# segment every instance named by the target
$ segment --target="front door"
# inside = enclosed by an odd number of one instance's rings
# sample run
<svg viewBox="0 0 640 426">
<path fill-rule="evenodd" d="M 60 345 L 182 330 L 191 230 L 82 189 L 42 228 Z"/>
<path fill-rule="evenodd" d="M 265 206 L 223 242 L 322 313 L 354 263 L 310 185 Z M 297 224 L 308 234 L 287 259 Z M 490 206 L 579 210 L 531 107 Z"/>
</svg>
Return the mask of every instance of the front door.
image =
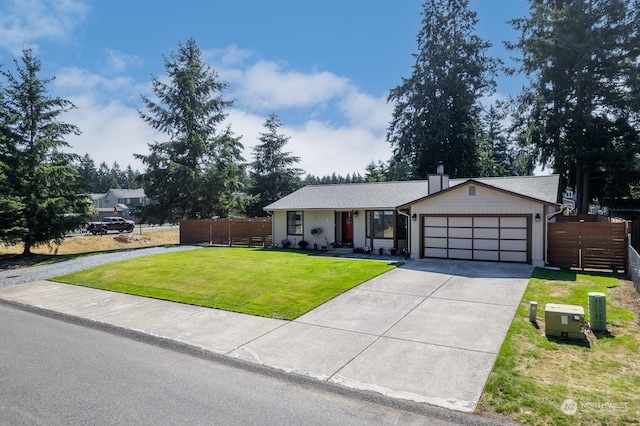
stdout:
<svg viewBox="0 0 640 426">
<path fill-rule="evenodd" d="M 353 244 L 353 215 L 351 211 L 346 212 L 342 212 L 342 244 Z"/>
</svg>

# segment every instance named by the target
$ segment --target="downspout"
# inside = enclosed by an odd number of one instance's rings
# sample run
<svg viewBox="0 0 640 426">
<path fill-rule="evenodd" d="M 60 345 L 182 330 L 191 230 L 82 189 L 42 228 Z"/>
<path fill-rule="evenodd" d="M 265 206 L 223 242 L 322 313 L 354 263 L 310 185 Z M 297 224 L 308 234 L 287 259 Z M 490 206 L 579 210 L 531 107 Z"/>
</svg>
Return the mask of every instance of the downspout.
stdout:
<svg viewBox="0 0 640 426">
<path fill-rule="evenodd" d="M 407 217 L 408 231 L 407 235 L 408 239 L 408 254 L 410 257 L 411 249 L 411 228 L 410 230 L 411 224 L 411 218 L 409 214 L 401 212 L 400 209 L 396 209 L 397 213 L 399 214 Z"/>
<path fill-rule="evenodd" d="M 560 210 L 546 215 L 544 224 L 545 228 L 544 239 L 545 237 L 545 257 L 544 259 L 545 265 L 548 265 L 548 250 L 549 246 L 548 231 L 548 226 L 549 220 L 558 215 L 563 213 L 563 212 L 570 207 L 563 205 L 562 204 Z"/>
</svg>

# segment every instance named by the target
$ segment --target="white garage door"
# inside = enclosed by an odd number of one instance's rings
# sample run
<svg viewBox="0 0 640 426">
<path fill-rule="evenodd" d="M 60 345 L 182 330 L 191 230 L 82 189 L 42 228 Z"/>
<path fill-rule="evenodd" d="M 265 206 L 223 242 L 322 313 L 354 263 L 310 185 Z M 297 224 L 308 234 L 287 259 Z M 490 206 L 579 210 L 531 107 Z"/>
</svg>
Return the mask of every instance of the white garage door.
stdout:
<svg viewBox="0 0 640 426">
<path fill-rule="evenodd" d="M 529 223 L 527 216 L 423 216 L 423 227 L 424 257 L 477 260 L 485 260 L 511 262 L 530 262 Z"/>
</svg>

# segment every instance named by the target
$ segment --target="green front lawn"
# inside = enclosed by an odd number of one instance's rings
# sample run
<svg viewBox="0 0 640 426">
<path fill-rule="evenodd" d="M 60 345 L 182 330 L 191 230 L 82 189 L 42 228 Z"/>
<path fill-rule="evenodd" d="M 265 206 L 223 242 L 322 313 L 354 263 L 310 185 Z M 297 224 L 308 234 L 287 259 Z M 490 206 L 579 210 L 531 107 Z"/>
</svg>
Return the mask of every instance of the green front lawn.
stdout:
<svg viewBox="0 0 640 426">
<path fill-rule="evenodd" d="M 214 308 L 260 316 L 292 320 L 346 291 L 374 277 L 393 269 L 398 265 L 389 262 L 312 256 L 308 252 L 266 249 L 222 248 L 205 248 L 143 257 L 97 267 L 54 278 L 54 281 Z"/>
<path fill-rule="evenodd" d="M 510 419 L 529 424 L 577 425 L 588 424 L 600 425 L 639 424 L 640 390 L 640 327 L 638 321 L 638 295 L 631 284 L 609 274 L 585 273 L 536 269 L 533 275 L 490 375 L 478 408 L 481 412 L 505 415 Z M 583 306 L 588 319 L 588 292 L 601 292 L 607 294 L 607 321 L 608 333 L 591 334 L 590 346 L 547 339 L 544 334 L 544 306 L 548 303 L 559 303 Z M 538 328 L 529 322 L 529 301 L 538 301 Z M 575 401 L 576 413 L 572 414 L 565 400 Z"/>
</svg>

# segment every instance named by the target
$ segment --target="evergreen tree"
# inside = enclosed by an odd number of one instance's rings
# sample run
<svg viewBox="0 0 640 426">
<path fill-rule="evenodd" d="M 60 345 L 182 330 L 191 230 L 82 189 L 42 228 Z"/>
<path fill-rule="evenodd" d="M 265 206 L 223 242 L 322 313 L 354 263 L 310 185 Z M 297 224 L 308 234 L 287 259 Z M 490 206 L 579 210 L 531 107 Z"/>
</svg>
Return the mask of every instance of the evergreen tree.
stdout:
<svg viewBox="0 0 640 426">
<path fill-rule="evenodd" d="M 387 174 L 385 165 L 379 160 L 377 164 L 372 160 L 365 168 L 365 175 L 364 180 L 367 182 L 382 182 L 387 180 L 386 177 Z"/>
<path fill-rule="evenodd" d="M 178 52 L 165 59 L 165 68 L 169 82 L 165 83 L 159 78 L 152 78 L 152 90 L 158 101 L 142 96 L 147 112 L 140 112 L 141 118 L 153 128 L 167 135 L 168 141 L 149 143 L 150 154 L 146 155 L 134 155 L 146 165 L 146 170 L 141 176 L 141 182 L 147 196 L 156 202 L 143 208 L 142 219 L 153 223 L 174 222 L 183 218 L 210 217 L 217 214 L 227 214 L 228 200 L 224 198 L 239 177 L 228 174 L 234 168 L 228 162 L 238 160 L 230 147 L 229 130 L 217 131 L 226 116 L 225 109 L 231 106 L 233 102 L 223 100 L 221 93 L 229 84 L 219 81 L 217 73 L 203 62 L 201 52 L 194 39 L 189 39 L 185 44 L 179 43 Z"/>
<path fill-rule="evenodd" d="M 506 116 L 505 112 L 495 105 L 491 105 L 482 120 L 483 127 L 481 136 L 478 141 L 478 176 L 484 177 L 491 176 L 505 176 L 514 175 L 512 153 L 508 141 L 505 129 L 503 128 L 502 123 Z"/>
<path fill-rule="evenodd" d="M 83 191 L 88 193 L 97 192 L 95 189 L 97 187 L 98 177 L 96 166 L 94 161 L 87 152 L 86 154 L 78 159 L 77 164 L 77 169 L 80 176 L 80 183 L 83 189 Z"/>
<path fill-rule="evenodd" d="M 116 189 L 121 187 L 117 174 L 103 161 L 99 166 L 96 173 L 96 182 L 97 184 L 94 188 L 96 193 L 104 193 L 111 189 Z"/>
<path fill-rule="evenodd" d="M 519 97 L 517 124 L 520 131 L 519 139 L 525 144 L 531 146 L 543 165 L 550 166 L 576 188 L 578 213 L 586 212 L 592 197 L 606 192 L 611 195 L 621 189 L 628 193 L 628 184 L 637 177 L 638 134 L 640 127 L 640 73 L 638 65 L 640 54 L 640 3 L 633 0 L 542 0 L 532 2 L 530 16 L 512 21 L 513 26 L 522 33 L 517 43 L 507 46 L 522 53 L 520 72 L 530 76 L 530 84 Z"/>
<path fill-rule="evenodd" d="M 31 49 L 25 49 L 20 61 L 15 59 L 16 73 L 2 71 L 1 75 L 6 78 L 7 83 L 0 101 L 0 113 L 2 129 L 0 152 L 0 187 L 3 209 L 0 220 L 7 221 L 7 217 L 14 217 L 14 226 L 0 233 L 3 242 L 11 244 L 23 243 L 23 255 L 31 255 L 31 248 L 46 244 L 50 246 L 59 244 L 67 232 L 79 228 L 85 223 L 89 205 L 88 200 L 81 195 L 80 177 L 73 163 L 78 157 L 59 150 L 69 146 L 64 138 L 71 134 L 79 134 L 78 127 L 60 121 L 59 117 L 74 107 L 70 101 L 47 95 L 46 85 L 52 80 L 39 78 L 41 67 L 40 61 L 34 57 Z"/>
<path fill-rule="evenodd" d="M 397 178 L 425 179 L 428 174 L 435 173 L 437 165 L 441 163 L 452 177 L 475 175 L 477 171 L 476 142 L 480 118 L 480 98 L 492 91 L 495 85 L 493 79 L 498 61 L 487 56 L 486 51 L 491 45 L 473 34 L 477 22 L 476 13 L 468 10 L 468 0 L 424 0 L 422 28 L 417 37 L 418 48 L 411 78 L 403 78 L 402 83 L 390 92 L 389 101 L 394 103 L 394 110 L 387 137 L 393 148 L 392 172 Z M 408 176 L 398 176 L 400 171 L 406 172 Z"/>
<path fill-rule="evenodd" d="M 300 177 L 304 171 L 293 166 L 300 161 L 299 157 L 293 155 L 289 152 L 282 152 L 290 137 L 278 133 L 281 123 L 276 114 L 271 114 L 264 124 L 266 131 L 260 134 L 259 139 L 260 143 L 253 148 L 253 160 L 250 175 L 252 185 L 249 192 L 255 197 L 255 202 L 249 212 L 250 216 L 264 216 L 263 207 L 300 188 Z"/>
</svg>

